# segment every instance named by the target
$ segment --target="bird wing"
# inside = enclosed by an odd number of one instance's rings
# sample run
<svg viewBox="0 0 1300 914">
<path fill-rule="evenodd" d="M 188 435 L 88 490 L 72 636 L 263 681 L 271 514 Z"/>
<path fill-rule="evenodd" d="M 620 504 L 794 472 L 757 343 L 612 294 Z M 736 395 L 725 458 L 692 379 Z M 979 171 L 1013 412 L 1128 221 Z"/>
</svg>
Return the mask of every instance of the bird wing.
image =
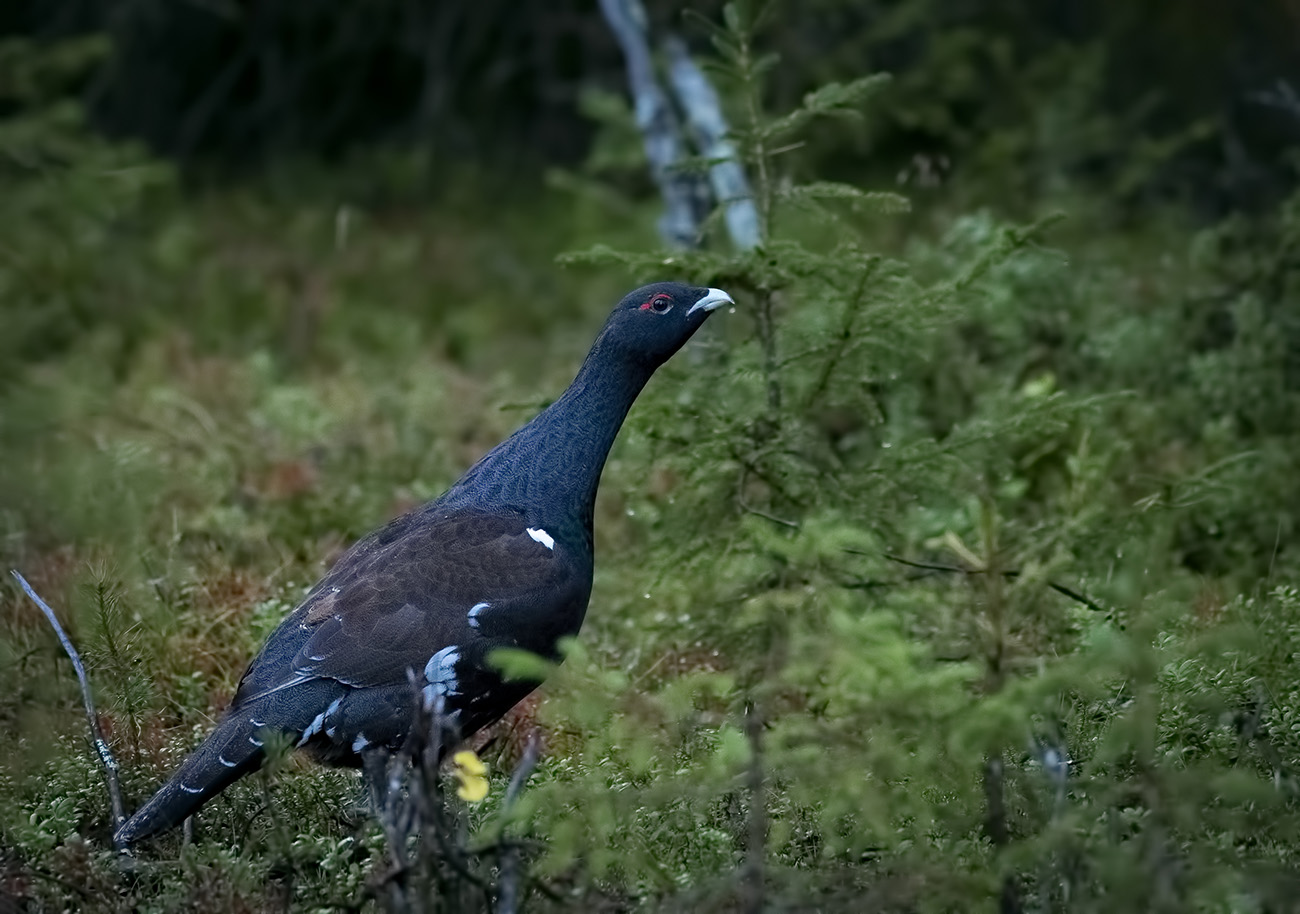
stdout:
<svg viewBox="0 0 1300 914">
<path fill-rule="evenodd" d="M 553 654 L 557 638 L 577 632 L 591 591 L 591 565 L 540 527 L 530 527 L 524 513 L 461 511 L 439 514 L 433 508 L 400 518 L 354 545 L 273 633 L 242 679 L 233 704 L 235 708 L 277 691 L 324 677 L 355 688 L 386 687 L 407 683 L 408 669 L 420 673 L 440 651 L 455 647 L 465 657 L 481 658 L 491 646 L 516 646 L 541 654 Z"/>
</svg>

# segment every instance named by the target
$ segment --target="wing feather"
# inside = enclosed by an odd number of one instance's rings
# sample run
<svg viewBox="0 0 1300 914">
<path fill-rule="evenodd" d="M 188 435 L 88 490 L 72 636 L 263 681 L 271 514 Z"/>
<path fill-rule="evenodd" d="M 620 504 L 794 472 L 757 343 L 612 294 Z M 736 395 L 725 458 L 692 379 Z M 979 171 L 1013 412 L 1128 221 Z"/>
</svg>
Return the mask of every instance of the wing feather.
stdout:
<svg viewBox="0 0 1300 914">
<path fill-rule="evenodd" d="M 578 631 L 590 592 L 592 568 L 558 543 L 548 546 L 529 533 L 530 525 L 524 513 L 459 512 L 441 516 L 427 512 L 402 518 L 354 545 L 273 633 L 244 676 L 234 702 L 236 707 L 263 695 L 315 678 L 331 679 L 358 688 L 399 686 L 407 682 L 407 669 L 421 670 L 432 655 L 449 646 L 478 646 L 468 653 L 480 657 L 491 645 L 510 644 L 540 653 L 552 653 L 556 638 Z M 470 611 L 486 601 L 492 610 L 471 624 Z"/>
</svg>

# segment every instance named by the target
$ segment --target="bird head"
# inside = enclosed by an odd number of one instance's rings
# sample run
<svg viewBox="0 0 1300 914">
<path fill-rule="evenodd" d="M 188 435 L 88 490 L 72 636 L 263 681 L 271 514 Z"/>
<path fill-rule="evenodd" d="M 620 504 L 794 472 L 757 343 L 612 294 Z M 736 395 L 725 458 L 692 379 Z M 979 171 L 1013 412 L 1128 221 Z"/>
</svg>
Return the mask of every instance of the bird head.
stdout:
<svg viewBox="0 0 1300 914">
<path fill-rule="evenodd" d="M 660 282 L 641 287 L 624 297 L 611 315 L 602 334 L 604 344 L 615 346 L 636 360 L 655 366 L 661 364 L 680 348 L 704 322 L 712 311 L 725 304 L 733 304 L 732 297 L 720 289 L 694 286 L 676 282 Z"/>
</svg>

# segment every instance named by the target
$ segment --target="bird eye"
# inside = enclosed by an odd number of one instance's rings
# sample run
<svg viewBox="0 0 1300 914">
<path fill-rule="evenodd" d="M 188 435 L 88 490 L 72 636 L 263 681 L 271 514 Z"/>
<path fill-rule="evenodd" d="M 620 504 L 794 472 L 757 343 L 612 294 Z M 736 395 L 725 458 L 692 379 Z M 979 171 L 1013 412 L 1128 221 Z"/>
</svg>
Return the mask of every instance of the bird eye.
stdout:
<svg viewBox="0 0 1300 914">
<path fill-rule="evenodd" d="M 672 305 L 671 299 L 667 296 L 661 294 L 653 298 L 650 303 L 651 310 L 657 313 L 664 313 L 671 309 Z"/>
</svg>

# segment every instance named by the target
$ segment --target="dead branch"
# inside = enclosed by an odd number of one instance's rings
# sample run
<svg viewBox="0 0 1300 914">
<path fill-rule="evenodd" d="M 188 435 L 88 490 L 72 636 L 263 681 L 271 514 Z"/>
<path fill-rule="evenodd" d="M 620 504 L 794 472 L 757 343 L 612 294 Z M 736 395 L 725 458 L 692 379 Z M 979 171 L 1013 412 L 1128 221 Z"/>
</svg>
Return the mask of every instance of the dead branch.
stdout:
<svg viewBox="0 0 1300 914">
<path fill-rule="evenodd" d="M 23 590 L 39 607 L 53 628 L 62 646 L 72 663 L 79 682 L 93 746 L 103 767 L 111 805 L 112 830 L 115 834 L 125 818 L 124 807 L 118 776 L 119 765 L 104 737 L 99 722 L 87 673 L 79 654 L 52 609 L 36 592 L 20 572 L 12 568 L 11 573 Z"/>
</svg>

